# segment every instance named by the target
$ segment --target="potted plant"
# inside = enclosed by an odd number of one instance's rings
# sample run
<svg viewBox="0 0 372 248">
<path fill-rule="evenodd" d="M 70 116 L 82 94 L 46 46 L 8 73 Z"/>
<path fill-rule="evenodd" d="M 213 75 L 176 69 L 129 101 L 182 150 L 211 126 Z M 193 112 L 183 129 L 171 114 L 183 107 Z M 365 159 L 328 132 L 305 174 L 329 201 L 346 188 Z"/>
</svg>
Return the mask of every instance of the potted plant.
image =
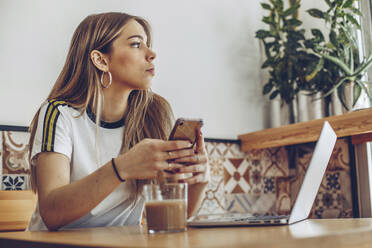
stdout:
<svg viewBox="0 0 372 248">
<path fill-rule="evenodd" d="M 300 7 L 300 0 L 290 0 L 288 9 L 284 7 L 283 0 L 269 0 L 269 3 L 260 3 L 264 10 L 268 10 L 269 14 L 263 17 L 262 21 L 269 26 L 268 29 L 261 29 L 256 32 L 256 38 L 260 39 L 264 45 L 266 59 L 262 65 L 262 69 L 268 69 L 269 75 L 269 80 L 265 84 L 263 88 L 263 95 L 269 94 L 270 101 L 279 95 L 284 103 L 289 104 L 290 114 L 290 123 L 294 122 L 293 102 L 296 98 L 299 91 L 307 87 L 306 75 L 310 74 L 314 69 L 310 66 L 317 63 L 319 59 L 316 55 L 306 52 L 305 41 L 305 30 L 300 28 L 302 23 L 298 18 L 298 10 Z"/>
<path fill-rule="evenodd" d="M 306 76 L 306 81 L 310 83 L 303 88 L 311 93 L 322 92 L 327 99 L 335 91 L 345 109 L 350 111 L 354 106 L 363 91 L 365 92 L 371 101 L 372 99 L 363 76 L 366 71 L 372 64 L 372 56 L 365 58 L 361 61 L 359 59 L 359 52 L 356 35 L 356 30 L 361 28 L 358 20 L 361 13 L 358 9 L 354 7 L 354 3 L 360 0 L 325 0 L 329 8 L 325 11 L 314 8 L 307 11 L 312 17 L 323 19 L 330 30 L 329 35 L 329 40 L 325 41 L 324 36 L 319 29 L 311 29 L 313 37 L 305 41 L 305 46 L 310 49 L 313 54 L 319 58 L 316 62 L 311 64 L 312 72 Z"/>
</svg>

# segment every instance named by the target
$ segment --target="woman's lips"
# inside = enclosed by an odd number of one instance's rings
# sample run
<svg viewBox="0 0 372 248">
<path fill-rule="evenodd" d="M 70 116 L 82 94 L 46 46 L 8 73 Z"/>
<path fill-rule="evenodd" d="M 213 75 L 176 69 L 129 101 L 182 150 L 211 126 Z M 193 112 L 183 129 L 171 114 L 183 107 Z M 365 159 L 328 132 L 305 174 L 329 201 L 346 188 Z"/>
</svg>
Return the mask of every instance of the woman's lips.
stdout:
<svg viewBox="0 0 372 248">
<path fill-rule="evenodd" d="M 155 68 L 151 68 L 147 70 L 146 71 L 153 75 L 155 75 Z"/>
</svg>

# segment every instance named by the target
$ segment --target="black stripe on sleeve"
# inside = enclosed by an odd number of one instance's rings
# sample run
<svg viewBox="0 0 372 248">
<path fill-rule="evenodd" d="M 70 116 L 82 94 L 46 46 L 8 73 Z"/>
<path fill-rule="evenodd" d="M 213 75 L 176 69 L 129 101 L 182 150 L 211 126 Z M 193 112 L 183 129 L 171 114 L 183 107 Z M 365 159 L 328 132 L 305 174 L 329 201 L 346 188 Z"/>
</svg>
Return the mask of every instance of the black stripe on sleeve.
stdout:
<svg viewBox="0 0 372 248">
<path fill-rule="evenodd" d="M 60 114 L 58 107 L 68 105 L 64 102 L 57 103 L 56 104 L 57 100 L 51 100 L 49 103 L 45 116 L 43 132 L 43 136 L 46 135 L 43 138 L 42 148 L 41 152 L 53 152 L 54 150 L 54 144 L 57 120 Z M 50 148 L 48 148 L 49 136 L 50 128 L 52 128 L 52 135 L 51 139 Z M 53 116 L 56 111 L 56 115 L 55 118 L 51 124 L 52 118 Z M 46 115 L 51 107 L 52 109 L 49 116 Z"/>
<path fill-rule="evenodd" d="M 55 135 L 56 129 L 56 125 L 59 115 L 60 117 L 60 112 L 57 110 L 58 111 L 55 118 L 53 125 L 52 139 L 51 142 L 50 150 L 48 151 L 53 152 L 54 152 Z"/>
<path fill-rule="evenodd" d="M 53 107 L 51 102 L 49 102 L 49 103 L 44 116 L 44 120 L 42 132 L 43 132 L 42 137 L 42 142 L 41 146 L 42 144 L 41 150 L 42 152 L 46 150 L 46 143 L 47 143 L 46 141 L 48 129 L 48 120 L 47 115 L 50 109 L 51 108 Z"/>
</svg>

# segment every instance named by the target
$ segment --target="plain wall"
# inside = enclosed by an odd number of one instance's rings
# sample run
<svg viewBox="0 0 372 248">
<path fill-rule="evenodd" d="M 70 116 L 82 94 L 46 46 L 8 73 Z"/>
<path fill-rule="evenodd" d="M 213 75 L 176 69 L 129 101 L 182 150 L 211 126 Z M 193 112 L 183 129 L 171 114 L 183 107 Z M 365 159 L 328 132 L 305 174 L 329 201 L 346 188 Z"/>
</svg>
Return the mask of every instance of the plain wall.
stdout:
<svg viewBox="0 0 372 248">
<path fill-rule="evenodd" d="M 267 128 L 269 124 L 268 103 L 262 95 L 262 74 L 259 69 L 262 62 L 258 40 L 254 38 L 256 30 L 264 26 L 261 22 L 263 12 L 259 1 L 235 0 L 214 0 L 192 1 L 160 0 L 155 1 L 103 0 L 80 1 L 70 0 L 61 1 L 49 0 L 0 0 L 0 53 L 2 58 L 0 62 L 0 125 L 17 125 L 28 126 L 35 112 L 46 97 L 62 68 L 73 32 L 82 19 L 89 14 L 110 11 L 118 11 L 145 17 L 153 27 L 154 46 L 157 56 L 155 61 L 156 71 L 152 89 L 163 96 L 171 103 L 176 117 L 184 117 L 203 118 L 205 122 L 203 132 L 206 137 L 236 139 L 237 135 Z"/>
</svg>

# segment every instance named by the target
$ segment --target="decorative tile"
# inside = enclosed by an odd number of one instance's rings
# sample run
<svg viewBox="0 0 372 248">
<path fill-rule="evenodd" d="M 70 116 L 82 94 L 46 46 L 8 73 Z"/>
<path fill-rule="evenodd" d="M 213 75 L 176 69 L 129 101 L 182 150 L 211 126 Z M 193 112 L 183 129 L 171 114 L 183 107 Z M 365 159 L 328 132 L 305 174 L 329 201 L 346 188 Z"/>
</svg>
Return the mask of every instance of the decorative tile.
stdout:
<svg viewBox="0 0 372 248">
<path fill-rule="evenodd" d="M 29 147 L 28 143 L 30 134 L 28 132 L 24 132 L 2 131 L 2 146 L 3 150 L 2 161 L 3 164 L 2 169 L 2 174 L 29 174 L 28 151 Z"/>
<path fill-rule="evenodd" d="M 251 189 L 250 180 L 250 167 L 246 159 L 242 158 L 229 158 L 224 165 L 224 176 L 225 192 L 229 194 L 230 193 L 247 193 Z"/>
<path fill-rule="evenodd" d="M 209 158 L 216 157 L 217 157 L 223 160 L 229 157 L 237 158 L 238 157 L 244 156 L 244 155 L 240 150 L 240 149 L 239 145 L 235 143 L 221 142 L 206 142 L 206 147 L 208 154 Z"/>
<path fill-rule="evenodd" d="M 274 148 L 270 149 L 253 150 L 245 154 L 240 158 L 228 158 L 224 165 L 224 176 L 226 199 L 225 207 L 227 211 L 236 212 L 248 212 L 254 214 L 258 214 L 262 215 L 285 214 L 289 212 L 290 208 L 290 202 L 287 153 L 284 148 Z"/>
<path fill-rule="evenodd" d="M 277 215 L 289 215 L 291 210 L 291 206 L 290 185 L 290 179 L 287 175 L 286 177 L 275 177 L 275 181 L 276 201 L 276 211 Z"/>
<path fill-rule="evenodd" d="M 251 213 L 257 215 L 272 215 L 276 214 L 276 198 L 275 194 L 261 194 L 263 195 L 246 194 L 226 194 L 226 210 L 230 212 L 247 213 Z"/>
<path fill-rule="evenodd" d="M 326 176 L 326 184 L 327 182 L 326 189 L 329 190 L 340 190 L 340 181 L 339 183 L 340 172 L 336 172 L 334 173 L 327 173 Z"/>
<path fill-rule="evenodd" d="M 211 174 L 211 178 L 210 183 L 206 186 L 205 194 L 200 207 L 196 214 L 198 215 L 205 214 L 209 214 L 224 213 L 225 209 L 224 176 L 224 169 L 223 164 L 226 159 L 222 156 L 225 154 L 231 153 L 230 149 L 238 149 L 238 146 L 233 146 L 230 144 L 211 142 L 206 142 L 206 147 L 208 154 L 210 168 Z"/>
<path fill-rule="evenodd" d="M 24 190 L 28 189 L 28 180 L 29 176 L 24 174 L 19 175 L 13 174 L 4 174 L 6 175 L 2 175 L 2 182 L 1 189 L 4 190 Z"/>
<path fill-rule="evenodd" d="M 333 151 L 319 190 L 310 214 L 310 218 L 341 218 L 352 217 L 352 204 L 350 178 L 350 163 L 348 145 L 346 139 L 338 139 Z M 314 144 L 305 144 L 298 146 L 296 162 L 297 162 L 297 167 L 291 170 L 291 204 L 292 206 L 297 195 L 304 176 L 308 166 L 313 152 Z"/>
<path fill-rule="evenodd" d="M 2 141 L 3 135 L 3 131 L 0 131 L 0 161 L 2 165 L 3 163 L 3 139 Z M 4 174 L 3 173 L 2 170 L 3 172 L 3 167 L 1 164 L 0 169 L 0 175 Z"/>
<path fill-rule="evenodd" d="M 274 177 L 265 177 L 263 178 L 264 186 L 264 194 L 273 193 L 275 193 L 275 188 Z"/>
<path fill-rule="evenodd" d="M 212 177 L 210 182 L 207 186 L 205 193 L 205 195 L 202 201 L 201 206 L 195 215 L 209 214 L 213 214 L 224 213 L 225 211 L 224 201 L 225 197 L 223 186 L 223 177 L 217 178 L 219 177 Z"/>
</svg>

